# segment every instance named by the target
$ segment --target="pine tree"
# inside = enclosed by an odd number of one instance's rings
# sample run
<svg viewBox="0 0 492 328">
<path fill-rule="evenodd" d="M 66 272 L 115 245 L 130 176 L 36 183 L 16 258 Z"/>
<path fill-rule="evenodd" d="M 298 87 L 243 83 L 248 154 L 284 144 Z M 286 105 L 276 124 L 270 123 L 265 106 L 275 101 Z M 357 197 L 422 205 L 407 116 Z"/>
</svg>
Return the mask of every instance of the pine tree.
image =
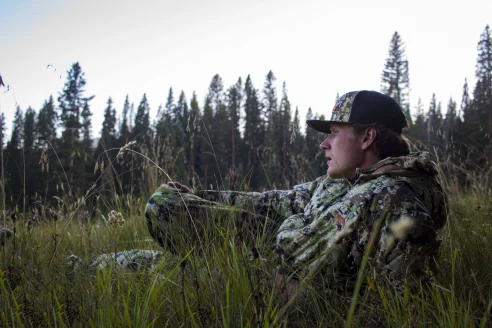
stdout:
<svg viewBox="0 0 492 328">
<path fill-rule="evenodd" d="M 16 149 L 18 150 L 22 148 L 23 142 L 23 133 L 24 119 L 24 115 L 20 107 L 18 105 L 15 113 L 14 118 L 12 132 L 10 140 L 7 146 L 8 147 L 13 150 Z"/>
<path fill-rule="evenodd" d="M 72 188 L 79 195 L 86 192 L 93 185 L 94 177 L 94 169 L 95 163 L 93 155 L 94 151 L 92 146 L 93 142 L 92 135 L 92 113 L 90 109 L 88 101 L 85 101 L 81 114 L 82 121 L 81 126 L 82 133 L 81 150 L 76 154 L 82 159 L 75 164 L 76 172 L 79 172 L 74 179 L 75 184 Z"/>
<path fill-rule="evenodd" d="M 150 109 L 146 95 L 145 93 L 137 109 L 133 131 L 134 138 L 137 142 L 143 155 L 152 158 L 152 139 L 153 135 L 150 124 Z M 132 184 L 135 197 L 141 195 L 147 191 L 142 187 L 151 187 L 142 185 L 142 181 L 145 181 L 149 174 L 147 166 L 148 166 L 148 160 L 141 156 L 133 157 Z"/>
<path fill-rule="evenodd" d="M 246 158 L 246 166 L 245 170 L 249 179 L 249 187 L 256 191 L 261 185 L 265 185 L 263 179 L 265 178 L 258 154 L 260 146 L 263 144 L 264 138 L 264 126 L 261 115 L 261 108 L 257 90 L 253 86 L 250 76 L 248 75 L 245 84 L 245 88 L 244 92 L 245 96 L 245 102 L 244 106 L 245 116 L 244 139 Z"/>
<path fill-rule="evenodd" d="M 164 108 L 159 106 L 156 125 L 156 142 L 155 144 L 158 157 L 158 163 L 173 180 L 179 180 L 179 178 L 174 176 L 174 165 L 173 165 L 176 153 L 176 130 L 180 130 L 180 127 L 176 127 L 176 115 L 175 111 L 176 107 L 174 100 L 173 91 L 170 87 L 168 94 L 167 100 Z"/>
<path fill-rule="evenodd" d="M 223 159 L 225 155 L 220 145 L 223 145 L 225 137 L 222 135 L 222 129 L 226 129 L 224 120 L 227 120 L 223 90 L 223 82 L 221 76 L 217 74 L 212 78 L 206 97 L 201 125 L 201 131 L 200 136 L 202 144 L 203 157 L 202 162 L 204 166 L 203 179 L 205 187 L 214 189 L 214 185 L 223 185 L 222 175 L 224 168 L 224 164 Z"/>
<path fill-rule="evenodd" d="M 457 108 L 456 102 L 451 98 L 450 97 L 447 107 L 446 115 L 444 121 L 444 132 L 443 130 L 444 147 L 447 152 L 450 146 L 450 142 L 452 139 L 453 132 L 455 128 L 457 116 L 456 108 Z"/>
<path fill-rule="evenodd" d="M 476 67 L 476 75 L 477 79 L 483 83 L 483 89 L 487 99 L 492 93 L 492 34 L 490 30 L 489 25 L 487 25 L 481 35 L 480 40 L 478 44 L 478 55 Z"/>
<path fill-rule="evenodd" d="M 60 123 L 63 128 L 62 137 L 60 144 L 59 156 L 63 166 L 69 184 L 76 189 L 81 185 L 74 185 L 74 177 L 77 171 L 74 166 L 76 162 L 78 165 L 84 157 L 83 151 L 84 145 L 80 140 L 80 130 L 82 127 L 80 120 L 81 112 L 86 108 L 84 114 L 86 119 L 90 118 L 88 107 L 89 102 L 93 97 L 84 97 L 86 81 L 80 65 L 76 61 L 67 73 L 67 80 L 63 90 L 58 99 L 60 111 Z M 91 126 L 86 121 L 84 132 L 86 134 L 91 132 L 86 128 Z M 61 183 L 65 183 L 62 179 Z"/>
<path fill-rule="evenodd" d="M 92 152 L 92 113 L 89 106 L 87 100 L 84 104 L 82 112 L 81 111 L 82 122 L 81 126 L 82 130 L 82 141 L 84 153 L 85 156 L 90 156 Z"/>
<path fill-rule="evenodd" d="M 54 97 L 50 96 L 49 100 L 45 102 L 43 106 L 40 110 L 38 114 L 36 129 L 36 144 L 38 148 L 46 147 L 48 142 L 52 144 L 56 139 L 56 135 L 57 115 L 53 98 Z"/>
<path fill-rule="evenodd" d="M 107 204 L 106 199 L 110 198 L 112 193 L 111 189 L 115 190 L 118 182 L 118 187 L 121 192 L 125 192 L 121 183 L 121 179 L 114 179 L 114 169 L 118 170 L 119 168 L 116 164 L 112 164 L 113 158 L 110 154 L 109 150 L 115 148 L 117 144 L 117 132 L 116 111 L 113 106 L 113 101 L 109 96 L 104 113 L 104 120 L 102 124 L 101 135 L 95 153 L 96 165 L 95 176 L 96 186 L 100 197 L 103 196 L 104 200 L 103 204 Z M 94 205 L 97 204 L 97 196 L 96 199 L 92 199 Z M 111 184 L 112 188 L 107 187 Z"/>
<path fill-rule="evenodd" d="M 426 120 L 427 130 L 427 149 L 435 154 L 435 149 L 440 145 L 439 141 L 441 132 L 441 123 L 442 119 L 440 107 L 440 102 L 438 105 L 435 94 L 433 94 L 428 111 Z"/>
<path fill-rule="evenodd" d="M 299 111 L 297 106 L 296 108 L 291 128 L 290 145 L 291 152 L 290 153 L 290 165 L 292 172 L 290 178 L 291 183 L 293 182 L 298 183 L 306 181 L 306 175 L 302 174 L 303 164 L 303 156 L 304 136 L 300 132 L 300 124 Z"/>
<path fill-rule="evenodd" d="M 185 94 L 182 90 L 175 107 L 174 108 L 174 119 L 172 123 L 172 133 L 174 136 L 174 140 L 172 148 L 173 154 L 173 178 L 178 181 L 183 181 L 186 177 L 185 145 L 186 143 L 185 133 L 186 125 L 186 116 L 188 116 L 188 106 Z"/>
<path fill-rule="evenodd" d="M 202 153 L 201 142 L 197 142 L 196 137 L 200 130 L 200 126 L 196 124 L 201 119 L 201 115 L 197 97 L 194 91 L 190 103 L 190 116 L 188 120 L 187 125 L 186 131 L 190 134 L 189 139 L 189 156 L 188 183 L 192 188 L 196 188 L 196 171 L 201 173 L 202 163 L 201 159 L 203 158 Z"/>
<path fill-rule="evenodd" d="M 230 87 L 227 94 L 227 98 L 230 123 L 230 134 L 231 142 L 230 140 L 231 150 L 230 167 L 231 171 L 229 175 L 230 175 L 230 180 L 234 182 L 238 175 L 237 168 L 238 160 L 236 154 L 240 152 L 241 146 L 241 138 L 239 130 L 240 113 L 242 98 L 243 98 L 242 91 L 242 80 L 243 79 L 239 78 L 236 84 Z M 234 183 L 231 183 L 231 188 L 235 189 Z"/>
<path fill-rule="evenodd" d="M 145 93 L 137 109 L 133 131 L 134 137 L 137 141 L 138 144 L 147 149 L 147 153 L 150 150 L 152 134 L 150 127 L 150 109 L 146 95 Z"/>
<path fill-rule="evenodd" d="M 462 100 L 460 108 L 460 114 L 462 115 L 463 119 L 464 122 L 468 122 L 470 113 L 469 113 L 471 101 L 469 94 L 469 90 L 468 85 L 466 77 L 465 80 L 463 88 Z"/>
<path fill-rule="evenodd" d="M 24 201 L 24 210 L 29 202 L 30 205 L 35 192 L 35 182 L 37 170 L 36 160 L 34 156 L 35 154 L 35 119 L 36 113 L 30 106 L 26 111 L 24 121 L 24 137 L 23 154 L 24 164 L 23 162 L 25 168 L 24 173 L 24 183 L 23 189 L 25 194 Z"/>
<path fill-rule="evenodd" d="M 290 102 L 287 95 L 286 83 L 284 81 L 282 89 L 282 98 L 280 104 L 280 124 L 281 144 L 279 148 L 281 150 L 281 154 L 282 180 L 283 186 L 289 188 L 289 183 L 287 177 L 289 169 L 288 164 L 289 150 L 288 146 L 291 133 L 291 123 L 291 107 Z"/>
<path fill-rule="evenodd" d="M 123 108 L 122 113 L 121 125 L 119 131 L 119 145 L 120 147 L 124 145 L 130 141 L 130 136 L 131 136 L 130 132 L 129 121 L 129 117 L 128 117 L 130 109 L 130 105 L 128 97 L 128 95 L 126 95 L 126 96 Z"/>
<path fill-rule="evenodd" d="M 117 134 L 116 129 L 116 111 L 113 107 L 113 102 L 110 96 L 107 102 L 107 106 L 104 113 L 104 120 L 102 124 L 101 135 L 96 153 L 97 157 L 104 151 L 116 147 Z M 128 123 L 124 122 L 125 126 Z"/>
<path fill-rule="evenodd" d="M 487 25 L 480 37 L 480 40 L 478 44 L 478 55 L 476 69 L 477 84 L 474 91 L 474 96 L 473 107 L 476 113 L 475 117 L 476 121 L 474 134 L 475 142 L 476 142 L 485 149 L 488 155 L 489 165 L 492 161 L 492 34 L 488 25 Z"/>
<path fill-rule="evenodd" d="M 424 112 L 424 106 L 422 102 L 421 98 L 419 98 L 416 107 L 415 105 L 415 109 L 414 124 L 410 125 L 408 132 L 408 136 L 413 140 L 412 144 L 417 144 L 417 148 L 420 148 L 421 146 L 426 144 L 427 140 L 427 133 L 426 118 Z"/>
<path fill-rule="evenodd" d="M 23 195 L 22 193 L 24 182 L 24 166 L 22 156 L 24 120 L 24 115 L 20 107 L 18 106 L 14 115 L 14 119 L 12 127 L 12 132 L 10 140 L 7 144 L 6 149 L 6 173 L 5 180 L 7 200 L 12 206 L 17 206 L 21 200 Z"/>
<path fill-rule="evenodd" d="M 282 148 L 283 136 L 281 126 L 283 124 L 281 114 L 279 111 L 276 87 L 276 78 L 271 70 L 269 71 L 265 80 L 262 92 L 262 106 L 263 108 L 262 119 L 265 125 L 265 141 L 263 147 L 262 166 L 264 166 L 268 179 L 274 183 L 272 187 L 276 187 L 274 182 L 279 186 L 285 183 L 284 174 L 284 170 L 278 170 L 278 164 L 282 162 Z"/>
<path fill-rule="evenodd" d="M 318 168 L 319 164 L 315 162 L 317 151 L 316 145 L 317 147 L 318 136 L 319 132 L 316 131 L 307 125 L 306 124 L 305 137 L 305 144 L 303 148 L 303 153 L 306 160 L 304 167 L 306 171 L 305 175 L 308 181 L 317 177 Z M 306 121 L 316 119 L 310 106 L 306 115 Z"/>
<path fill-rule="evenodd" d="M 409 123 L 411 123 L 410 108 L 408 99 L 409 95 L 409 78 L 408 61 L 406 58 L 404 44 L 398 32 L 395 32 L 390 43 L 388 58 L 387 57 L 381 78 L 381 91 L 385 94 L 395 99 L 401 106 L 404 111 Z"/>
<path fill-rule="evenodd" d="M 38 163 L 36 179 L 36 190 L 43 199 L 44 203 L 48 203 L 48 200 L 52 198 L 52 196 L 56 194 L 56 186 L 58 182 L 56 179 L 56 175 L 61 169 L 57 158 L 53 150 L 59 148 L 59 139 L 57 139 L 57 113 L 52 95 L 49 100 L 44 102 L 44 104 L 38 113 L 36 127 L 36 139 L 37 157 L 36 163 Z"/>
</svg>

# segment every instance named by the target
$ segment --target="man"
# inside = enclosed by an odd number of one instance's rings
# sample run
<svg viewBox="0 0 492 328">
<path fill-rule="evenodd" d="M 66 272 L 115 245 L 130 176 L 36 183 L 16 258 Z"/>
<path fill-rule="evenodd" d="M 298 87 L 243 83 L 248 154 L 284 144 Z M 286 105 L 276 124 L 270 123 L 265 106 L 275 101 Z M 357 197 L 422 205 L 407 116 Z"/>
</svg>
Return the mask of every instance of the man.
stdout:
<svg viewBox="0 0 492 328">
<path fill-rule="evenodd" d="M 322 273 L 324 277 L 332 277 L 335 282 L 344 282 L 357 274 L 372 234 L 378 237 L 369 263 L 378 280 L 401 288 L 405 281 L 411 286 L 417 286 L 435 272 L 438 246 L 437 232 L 444 225 L 446 218 L 445 197 L 438 181 L 436 166 L 425 152 L 409 154 L 409 146 L 400 133 L 407 124 L 400 106 L 391 98 L 375 91 L 358 91 L 347 93 L 337 100 L 330 121 L 308 120 L 309 127 L 328 135 L 320 146 L 329 165 L 327 174 L 311 182 L 295 186 L 292 190 L 244 193 L 227 191 L 199 191 L 194 193 L 188 188 L 177 183 L 162 185 L 150 199 L 145 211 L 148 228 L 153 238 L 163 246 L 172 248 L 178 241 L 183 242 L 183 233 L 198 244 L 206 229 L 206 218 L 211 211 L 220 216 L 233 213 L 253 237 L 264 231 L 278 228 L 275 245 L 280 259 L 280 272 L 294 279 L 303 278 L 309 274 Z"/>
</svg>

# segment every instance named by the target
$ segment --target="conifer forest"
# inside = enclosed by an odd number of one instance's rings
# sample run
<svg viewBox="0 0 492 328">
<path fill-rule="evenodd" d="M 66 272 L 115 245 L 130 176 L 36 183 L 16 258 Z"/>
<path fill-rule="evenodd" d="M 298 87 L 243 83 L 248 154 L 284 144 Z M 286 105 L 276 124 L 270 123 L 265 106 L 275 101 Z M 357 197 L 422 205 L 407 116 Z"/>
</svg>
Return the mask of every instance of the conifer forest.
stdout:
<svg viewBox="0 0 492 328">
<path fill-rule="evenodd" d="M 2 178 L 3 200 L 7 208 L 19 208 L 25 210 L 36 207 L 36 203 L 53 201 L 53 197 L 68 193 L 75 198 L 82 196 L 90 189 L 93 196 L 87 205 L 88 212 L 111 201 L 108 184 L 114 183 L 115 174 L 121 178 L 116 187 L 119 194 L 132 198 L 146 196 L 153 191 L 159 182 L 178 181 L 197 189 L 231 189 L 254 190 L 287 189 L 298 183 L 311 180 L 326 173 L 326 164 L 318 147 L 324 136 L 311 129 L 300 130 L 300 121 L 310 119 L 329 119 L 335 99 L 327 99 L 326 108 L 308 109 L 306 117 L 300 117 L 298 108 L 293 108 L 289 100 L 286 83 L 283 81 L 281 94 L 277 94 L 277 82 L 273 71 L 267 72 L 263 86 L 254 86 L 249 76 L 239 77 L 234 85 L 225 86 L 219 73 L 212 77 L 207 93 L 203 101 L 194 93 L 190 95 L 170 88 L 156 117 L 150 117 L 150 107 L 145 93 L 139 101 L 126 97 L 123 108 L 114 108 L 111 96 L 107 101 L 102 126 L 93 126 L 91 121 L 92 111 L 91 102 L 93 96 L 85 93 L 86 81 L 81 63 L 76 62 L 67 73 L 65 85 L 57 97 L 48 95 L 42 108 L 17 108 L 9 137 L 2 134 L 3 153 Z M 408 127 L 404 133 L 416 150 L 430 150 L 433 155 L 448 164 L 450 182 L 466 189 L 475 174 L 480 174 L 489 169 L 492 143 L 492 36 L 488 25 L 479 38 L 476 68 L 476 84 L 470 87 L 464 79 L 462 98 L 440 101 L 434 93 L 430 103 L 409 104 L 410 81 L 408 65 L 411 59 L 407 59 L 403 40 L 396 31 L 393 35 L 381 77 L 381 92 L 394 97 L 401 105 L 407 117 Z M 137 151 L 144 156 L 128 151 L 121 151 L 123 147 Z M 93 137 L 100 130 L 100 138 Z M 2 121 L 3 130 L 8 122 Z"/>
</svg>

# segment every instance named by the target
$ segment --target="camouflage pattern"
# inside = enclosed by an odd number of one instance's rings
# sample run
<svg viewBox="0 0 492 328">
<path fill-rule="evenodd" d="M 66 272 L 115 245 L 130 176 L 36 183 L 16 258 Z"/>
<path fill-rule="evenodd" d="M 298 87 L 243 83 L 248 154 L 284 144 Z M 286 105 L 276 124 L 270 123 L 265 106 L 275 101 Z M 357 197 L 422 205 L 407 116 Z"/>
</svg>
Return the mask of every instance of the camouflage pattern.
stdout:
<svg viewBox="0 0 492 328">
<path fill-rule="evenodd" d="M 379 233 L 378 241 L 369 265 L 376 276 L 397 285 L 407 278 L 417 285 L 436 271 L 435 260 L 439 244 L 437 232 L 444 225 L 446 218 L 445 196 L 437 179 L 437 171 L 427 152 L 420 152 L 401 157 L 382 160 L 370 168 L 358 170 L 356 178 L 351 181 L 322 176 L 313 181 L 295 186 L 292 190 L 243 193 L 231 191 L 200 191 L 193 193 L 183 193 L 168 185 L 163 185 L 154 193 L 146 207 L 145 214 L 149 230 L 153 238 L 161 245 L 172 248 L 174 234 L 186 232 L 186 221 L 195 239 L 205 230 L 201 229 L 214 212 L 219 215 L 238 214 L 237 218 L 246 222 L 249 232 L 258 234 L 264 226 L 258 223 L 271 222 L 269 228 L 276 232 L 276 248 L 282 270 L 298 277 L 303 277 L 310 273 L 320 272 L 326 277 L 339 277 L 352 276 L 357 272 L 372 232 Z M 372 230 L 378 220 L 382 220 L 380 232 Z"/>
<path fill-rule="evenodd" d="M 355 92 L 350 92 L 343 95 L 339 97 L 332 111 L 332 116 L 330 121 L 345 122 L 349 122 L 349 120 L 353 103 L 359 91 L 353 91 Z"/>
<path fill-rule="evenodd" d="M 133 273 L 145 270 L 154 271 L 162 259 L 164 253 L 160 251 L 135 249 L 133 250 L 127 250 L 115 253 L 109 253 L 98 256 L 89 266 L 89 270 L 93 272 L 104 269 L 114 264 L 117 269 L 127 273 Z M 69 267 L 77 269 L 84 265 L 83 261 L 75 255 L 70 255 L 67 260 Z"/>
</svg>

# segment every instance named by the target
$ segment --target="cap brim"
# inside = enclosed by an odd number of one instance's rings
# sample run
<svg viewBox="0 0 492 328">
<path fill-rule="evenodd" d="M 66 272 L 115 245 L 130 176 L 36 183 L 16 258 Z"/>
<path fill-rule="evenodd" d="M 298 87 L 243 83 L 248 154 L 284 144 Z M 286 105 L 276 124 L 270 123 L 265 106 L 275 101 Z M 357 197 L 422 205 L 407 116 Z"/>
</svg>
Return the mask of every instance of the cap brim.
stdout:
<svg viewBox="0 0 492 328">
<path fill-rule="evenodd" d="M 347 122 L 332 121 L 320 120 L 307 120 L 306 122 L 310 127 L 319 132 L 326 133 L 331 133 L 331 125 L 335 123 L 338 124 L 351 124 Z"/>
</svg>

